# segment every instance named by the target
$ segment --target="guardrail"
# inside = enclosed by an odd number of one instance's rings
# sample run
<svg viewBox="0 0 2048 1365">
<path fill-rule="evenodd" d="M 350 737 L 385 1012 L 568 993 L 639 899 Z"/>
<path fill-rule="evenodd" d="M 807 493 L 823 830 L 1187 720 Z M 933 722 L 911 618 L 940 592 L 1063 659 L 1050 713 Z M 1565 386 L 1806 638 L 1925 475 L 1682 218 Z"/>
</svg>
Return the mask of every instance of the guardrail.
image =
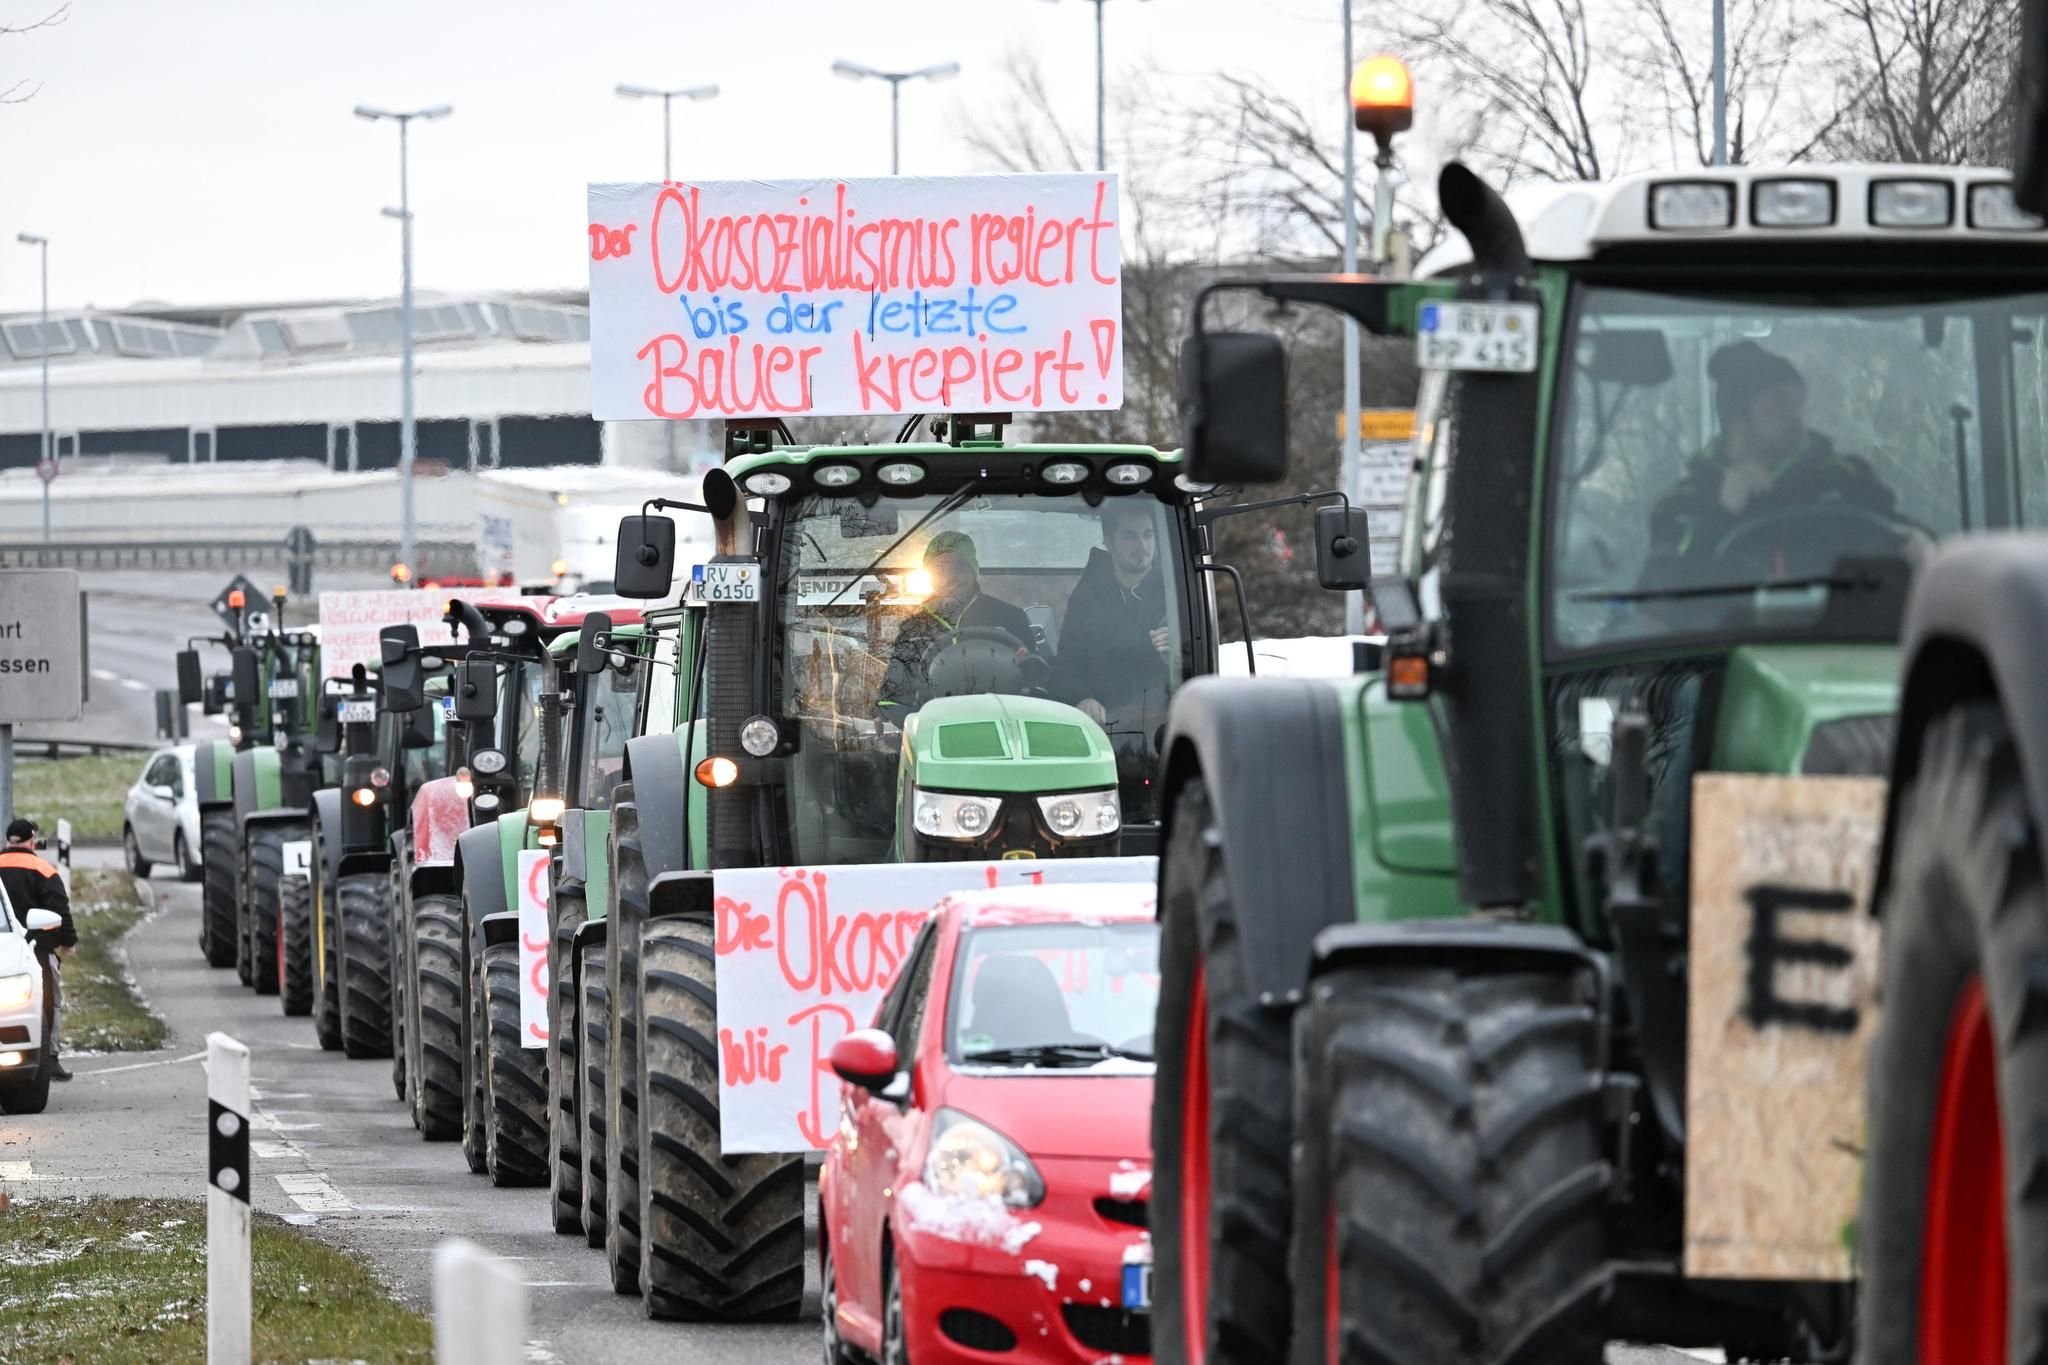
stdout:
<svg viewBox="0 0 2048 1365">
<path fill-rule="evenodd" d="M 295 551 L 286 539 L 207 540 L 0 542 L 0 568 L 62 568 L 116 570 L 207 570 L 267 566 L 290 567 Z M 397 541 L 322 539 L 318 541 L 311 557 L 314 568 L 382 571 L 398 560 Z M 475 542 L 430 540 L 416 543 L 417 566 L 442 575 L 467 576 L 477 573 Z"/>
<path fill-rule="evenodd" d="M 51 759 L 70 757 L 150 752 L 166 741 L 137 741 L 60 738 L 39 738 L 16 736 L 13 742 L 15 758 L 34 758 L 41 751 L 40 757 Z"/>
</svg>

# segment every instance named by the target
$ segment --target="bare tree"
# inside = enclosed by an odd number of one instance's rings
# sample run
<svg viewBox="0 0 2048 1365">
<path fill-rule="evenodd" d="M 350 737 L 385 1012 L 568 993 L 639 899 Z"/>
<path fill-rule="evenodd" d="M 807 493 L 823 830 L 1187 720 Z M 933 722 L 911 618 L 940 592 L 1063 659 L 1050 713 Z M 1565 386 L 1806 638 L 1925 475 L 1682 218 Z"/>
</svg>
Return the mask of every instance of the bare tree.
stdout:
<svg viewBox="0 0 2048 1365">
<path fill-rule="evenodd" d="M 68 17 L 70 3 L 64 3 L 36 18 L 23 22 L 16 22 L 0 19 L 0 38 L 19 36 L 63 23 Z M 25 102 L 33 98 L 41 89 L 41 82 L 31 83 L 28 78 L 20 78 L 0 86 L 0 105 Z"/>
<path fill-rule="evenodd" d="M 2015 68 L 2019 42 L 2019 6 L 2015 0 L 1830 0 L 1829 8 L 1837 20 L 1836 87 L 1842 117 L 1827 139 L 1828 150 L 1838 155 L 1886 161 L 1947 164 L 2010 161 Z"/>
</svg>

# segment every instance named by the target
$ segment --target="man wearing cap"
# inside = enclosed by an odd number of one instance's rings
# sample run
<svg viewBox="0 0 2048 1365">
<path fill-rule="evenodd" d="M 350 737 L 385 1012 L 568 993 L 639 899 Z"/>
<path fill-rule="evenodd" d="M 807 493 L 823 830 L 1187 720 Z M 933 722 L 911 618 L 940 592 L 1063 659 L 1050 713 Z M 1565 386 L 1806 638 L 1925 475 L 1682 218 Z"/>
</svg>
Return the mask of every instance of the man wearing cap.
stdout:
<svg viewBox="0 0 2048 1365">
<path fill-rule="evenodd" d="M 1805 381 L 1792 362 L 1748 339 L 1719 347 L 1708 363 L 1720 433 L 1690 464 L 1680 482 L 1655 505 L 1651 519 L 1652 552 L 1646 577 L 1656 586 L 1702 581 L 1700 567 L 1710 564 L 1727 535 L 1745 521 L 1767 513 L 1807 506 L 1841 506 L 1896 522 L 1896 497 L 1863 459 L 1838 453 L 1828 439 L 1804 426 Z M 1901 526 L 1902 549 L 1909 538 Z"/>
<path fill-rule="evenodd" d="M 1033 637 L 1028 618 L 1020 607 L 980 591 L 978 551 L 970 535 L 953 529 L 934 536 L 925 547 L 922 563 L 932 582 L 931 592 L 917 611 L 904 621 L 896 636 L 878 696 L 878 708 L 884 718 L 899 722 L 928 699 L 930 661 L 965 630 L 998 629 L 1016 641 L 1018 662 L 1028 678 L 1043 675 L 1047 666 L 1033 651 Z"/>
<path fill-rule="evenodd" d="M 1172 648 L 1166 585 L 1157 554 L 1153 501 L 1128 497 L 1104 501 L 1100 510 L 1102 544 L 1091 555 L 1067 604 L 1052 690 L 1056 698 L 1076 706 L 1100 724 L 1115 713 L 1163 714 L 1171 680 L 1168 656 Z"/>
<path fill-rule="evenodd" d="M 55 934 L 56 952 L 66 957 L 74 953 L 77 940 L 68 894 L 59 871 L 35 852 L 37 829 L 32 821 L 16 816 L 5 829 L 5 848 L 0 850 L 0 880 L 17 921 L 23 921 L 30 910 L 43 909 L 57 914 L 62 922 Z M 51 1078 L 62 1082 L 71 1079 L 71 1073 L 63 1067 L 58 1054 L 58 1036 L 62 1005 L 62 988 L 58 966 L 39 937 L 36 947 L 43 966 L 46 1006 L 45 1049 L 51 1059 Z"/>
</svg>

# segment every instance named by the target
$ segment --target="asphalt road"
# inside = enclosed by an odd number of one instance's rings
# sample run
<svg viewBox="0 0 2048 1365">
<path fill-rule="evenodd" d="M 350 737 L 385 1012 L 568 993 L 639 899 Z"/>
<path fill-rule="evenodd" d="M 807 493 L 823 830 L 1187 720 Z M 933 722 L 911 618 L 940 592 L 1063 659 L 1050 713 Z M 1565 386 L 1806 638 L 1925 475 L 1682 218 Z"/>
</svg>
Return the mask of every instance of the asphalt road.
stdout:
<svg viewBox="0 0 2048 1365">
<path fill-rule="evenodd" d="M 433 1252 L 449 1236 L 463 1236 L 514 1262 L 530 1288 L 532 1332 L 528 1361 L 580 1363 L 697 1360 L 743 1365 L 815 1361 L 819 1344 L 815 1320 L 778 1327 L 731 1329 L 650 1322 L 637 1299 L 612 1294 L 599 1253 L 548 1230 L 545 1190 L 498 1190 L 467 1171 L 456 1145 L 423 1143 L 392 1096 L 389 1062 L 351 1062 L 316 1047 L 309 1020 L 283 1018 L 273 997 L 259 998 L 238 985 L 232 971 L 207 969 L 197 950 L 197 888 L 160 877 L 150 883 L 161 909 L 128 940 L 129 963 L 140 989 L 171 1026 L 173 1044 L 161 1053 L 73 1058 L 77 1080 L 57 1089 L 45 1115 L 0 1120 L 0 1188 L 24 1199 L 94 1194 L 199 1196 L 204 1191 L 205 1036 L 221 1029 L 250 1046 L 255 1097 L 255 1204 L 366 1255 L 401 1297 L 424 1308 L 430 1305 Z M 1610 1365 L 1687 1365 L 1698 1357 L 1656 1348 L 1614 1347 Z M 80 862 L 111 863 L 113 850 L 82 850 Z M 811 1265 L 806 1308 L 817 1311 L 816 1266 Z"/>
</svg>

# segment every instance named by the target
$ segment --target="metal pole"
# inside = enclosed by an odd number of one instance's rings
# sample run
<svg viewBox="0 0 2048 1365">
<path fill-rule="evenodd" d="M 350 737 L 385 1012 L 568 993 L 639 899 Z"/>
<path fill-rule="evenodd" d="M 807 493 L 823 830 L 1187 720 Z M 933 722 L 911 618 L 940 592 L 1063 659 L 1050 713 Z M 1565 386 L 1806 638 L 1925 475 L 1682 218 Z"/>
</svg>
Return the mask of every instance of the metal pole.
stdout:
<svg viewBox="0 0 2048 1365">
<path fill-rule="evenodd" d="M 1097 102 L 1096 116 L 1097 132 L 1097 172 L 1106 172 L 1105 102 L 1106 96 L 1104 19 L 1105 0 L 1095 0 Z"/>
<path fill-rule="evenodd" d="M 900 132 L 900 87 L 906 77 L 894 76 L 889 78 L 891 97 L 891 175 L 900 174 L 899 142 Z"/>
<path fill-rule="evenodd" d="M 1340 485 L 1347 498 L 1355 499 L 1360 491 L 1361 452 L 1358 427 L 1361 401 L 1359 324 L 1347 316 L 1344 326 L 1343 347 L 1343 435 Z M 1342 0 L 1344 121 L 1343 128 L 1344 218 L 1343 271 L 1356 273 L 1358 237 L 1354 122 L 1349 90 L 1353 63 L 1352 0 Z M 1345 596 L 1345 631 L 1353 635 L 1362 633 L 1364 626 L 1363 595 L 1351 592 Z M 1379 214 L 1375 212 L 1374 233 L 1379 230 Z"/>
<path fill-rule="evenodd" d="M 398 118 L 401 150 L 401 229 L 402 235 L 401 440 L 400 473 L 402 508 L 401 562 L 414 572 L 419 568 L 414 562 L 416 530 L 414 492 L 414 471 L 416 451 L 416 434 L 414 410 L 414 335 L 412 261 L 412 219 L 409 207 L 408 133 L 410 116 Z"/>
<path fill-rule="evenodd" d="M 250 1054 L 246 1046 L 221 1032 L 208 1035 L 207 1080 L 209 1121 L 208 1146 L 207 1328 L 209 1365 L 249 1365 L 252 1342 L 251 1193 L 249 1183 Z"/>
<path fill-rule="evenodd" d="M 664 131 L 664 182 L 672 180 L 671 160 L 672 142 L 671 94 L 665 92 L 662 96 Z"/>
<path fill-rule="evenodd" d="M 13 816 L 14 727 L 12 723 L 0 723 L 0 820 L 11 821 Z"/>
<path fill-rule="evenodd" d="M 1727 126 L 1725 0 L 1712 0 L 1712 58 L 1713 141 L 1712 164 L 1719 166 L 1728 164 Z"/>
<path fill-rule="evenodd" d="M 49 409 L 49 368 L 50 344 L 48 294 L 48 244 L 46 240 L 40 243 L 41 302 L 40 306 L 42 457 L 45 462 L 54 461 L 55 456 Z M 51 540 L 51 479 L 42 478 L 42 540 L 46 544 Z"/>
</svg>

